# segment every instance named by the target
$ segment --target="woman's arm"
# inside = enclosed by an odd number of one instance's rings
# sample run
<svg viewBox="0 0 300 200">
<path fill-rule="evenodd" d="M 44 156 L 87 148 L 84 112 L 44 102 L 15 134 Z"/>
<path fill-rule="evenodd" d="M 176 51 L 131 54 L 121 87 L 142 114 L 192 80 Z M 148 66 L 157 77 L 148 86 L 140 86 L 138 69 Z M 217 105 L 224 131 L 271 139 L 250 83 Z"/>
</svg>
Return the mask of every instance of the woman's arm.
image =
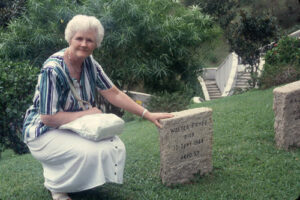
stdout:
<svg viewBox="0 0 300 200">
<path fill-rule="evenodd" d="M 59 112 L 53 115 L 41 115 L 41 119 L 43 123 L 47 126 L 51 127 L 56 128 L 62 125 L 70 122 L 76 119 L 85 115 L 91 114 L 102 113 L 100 112 L 102 111 L 95 107 L 92 107 L 94 108 L 88 110 L 75 112 Z"/>
<path fill-rule="evenodd" d="M 139 116 L 143 116 L 142 115 L 145 109 L 140 105 L 135 102 L 127 95 L 114 86 L 113 87 L 107 90 L 99 90 L 100 94 L 105 98 L 111 103 L 116 106 L 119 107 Z M 168 113 L 152 113 L 148 111 L 144 113 L 144 118 L 145 118 L 152 122 L 158 127 L 162 127 L 159 121 L 161 119 L 173 117 L 173 115 Z"/>
</svg>

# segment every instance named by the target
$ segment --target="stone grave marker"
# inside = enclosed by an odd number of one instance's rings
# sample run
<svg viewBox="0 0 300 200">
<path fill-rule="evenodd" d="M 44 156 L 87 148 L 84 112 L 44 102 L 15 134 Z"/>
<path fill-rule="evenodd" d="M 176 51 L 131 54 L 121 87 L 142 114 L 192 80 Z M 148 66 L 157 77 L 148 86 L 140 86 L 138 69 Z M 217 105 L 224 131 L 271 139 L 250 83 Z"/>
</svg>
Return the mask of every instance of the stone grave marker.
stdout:
<svg viewBox="0 0 300 200">
<path fill-rule="evenodd" d="M 194 176 L 197 172 L 201 175 L 206 174 L 212 171 L 212 149 L 213 137 L 212 114 L 212 109 L 208 108 L 196 108 L 194 109 L 186 110 L 179 112 L 174 112 L 174 117 L 172 118 L 160 120 L 164 128 L 159 129 L 160 139 L 160 166 L 161 164 L 160 174 L 163 184 L 169 186 L 173 184 L 188 183 Z"/>
<path fill-rule="evenodd" d="M 291 147 L 300 147 L 300 81 L 298 81 L 279 87 L 278 87 L 273 90 L 274 98 L 273 104 L 273 108 L 275 115 L 274 130 L 275 128 L 275 139 L 277 147 L 283 149 L 287 150 Z"/>
</svg>

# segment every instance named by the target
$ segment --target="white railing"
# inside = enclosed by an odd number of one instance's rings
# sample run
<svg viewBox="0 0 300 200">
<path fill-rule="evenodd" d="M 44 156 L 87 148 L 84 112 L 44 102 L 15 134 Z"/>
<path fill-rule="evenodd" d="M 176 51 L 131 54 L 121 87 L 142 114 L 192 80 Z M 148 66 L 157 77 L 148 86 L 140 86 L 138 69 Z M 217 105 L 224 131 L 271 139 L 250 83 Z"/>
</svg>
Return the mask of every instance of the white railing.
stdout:
<svg viewBox="0 0 300 200">
<path fill-rule="evenodd" d="M 200 84 L 201 85 L 205 100 L 208 101 L 210 100 L 210 97 L 205 83 L 201 76 L 200 77 L 199 75 L 198 80 Z"/>
<path fill-rule="evenodd" d="M 237 72 L 238 60 L 238 56 L 234 53 L 232 53 L 227 56 L 227 57 L 223 62 L 218 68 L 216 71 L 216 74 L 215 79 L 220 91 L 223 97 L 224 96 L 228 96 L 230 91 L 231 91 L 234 86 L 236 76 Z"/>
</svg>

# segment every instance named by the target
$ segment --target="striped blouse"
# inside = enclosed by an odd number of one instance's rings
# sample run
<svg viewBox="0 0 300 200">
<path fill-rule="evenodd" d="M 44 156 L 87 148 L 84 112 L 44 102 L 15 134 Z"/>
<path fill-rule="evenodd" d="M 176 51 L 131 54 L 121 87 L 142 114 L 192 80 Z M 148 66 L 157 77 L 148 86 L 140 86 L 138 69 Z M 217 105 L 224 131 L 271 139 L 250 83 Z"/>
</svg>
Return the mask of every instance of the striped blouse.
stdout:
<svg viewBox="0 0 300 200">
<path fill-rule="evenodd" d="M 73 82 L 75 88 L 82 100 L 89 101 L 94 107 L 95 103 L 95 85 L 98 89 L 105 90 L 111 88 L 113 84 L 101 67 L 91 56 L 85 59 L 83 66 L 79 83 L 70 77 L 68 69 L 63 58 L 65 48 L 49 57 L 45 62 L 38 77 L 38 81 L 33 99 L 33 104 L 26 112 L 23 127 L 23 141 L 26 143 L 33 140 L 51 129 L 51 128 L 42 123 L 40 115 L 52 115 L 60 111 L 71 112 L 80 111 L 81 109 L 77 101 L 71 91 L 67 79 L 61 70 L 65 70 L 66 73 Z"/>
</svg>

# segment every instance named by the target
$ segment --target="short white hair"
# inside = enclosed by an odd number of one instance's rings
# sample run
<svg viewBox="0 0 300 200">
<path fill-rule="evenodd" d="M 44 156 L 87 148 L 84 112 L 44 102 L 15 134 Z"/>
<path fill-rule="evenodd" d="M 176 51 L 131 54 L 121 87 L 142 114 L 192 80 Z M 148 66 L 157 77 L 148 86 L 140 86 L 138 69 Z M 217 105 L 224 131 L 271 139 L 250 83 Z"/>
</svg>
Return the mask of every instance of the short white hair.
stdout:
<svg viewBox="0 0 300 200">
<path fill-rule="evenodd" d="M 73 17 L 68 23 L 65 30 L 65 40 L 69 43 L 75 34 L 79 31 L 94 31 L 95 33 L 96 39 L 96 43 L 97 47 L 99 47 L 103 39 L 104 35 L 104 29 L 101 23 L 96 17 L 92 16 L 81 15 L 77 15 Z"/>
</svg>

